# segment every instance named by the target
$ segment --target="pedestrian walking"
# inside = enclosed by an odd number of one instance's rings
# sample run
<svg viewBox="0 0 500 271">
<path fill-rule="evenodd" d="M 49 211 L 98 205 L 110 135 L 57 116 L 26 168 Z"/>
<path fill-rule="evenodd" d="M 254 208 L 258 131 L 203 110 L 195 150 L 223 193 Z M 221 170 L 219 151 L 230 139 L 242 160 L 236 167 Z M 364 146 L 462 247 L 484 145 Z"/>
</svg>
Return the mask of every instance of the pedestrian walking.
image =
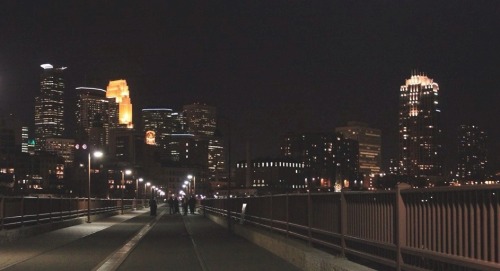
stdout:
<svg viewBox="0 0 500 271">
<path fill-rule="evenodd" d="M 174 197 L 174 212 L 175 214 L 180 213 L 179 208 L 179 201 L 177 197 Z"/>
<path fill-rule="evenodd" d="M 194 214 L 195 212 L 196 199 L 194 195 L 191 195 L 190 199 L 189 197 L 189 202 L 188 202 L 190 214 Z"/>
<path fill-rule="evenodd" d="M 184 197 L 183 197 L 182 201 L 183 215 L 187 215 L 188 211 L 188 200 L 186 196 Z"/>
<path fill-rule="evenodd" d="M 156 216 L 157 206 L 157 204 L 156 199 L 152 198 L 150 201 L 150 215 L 152 216 Z"/>
<path fill-rule="evenodd" d="M 174 214 L 175 212 L 174 200 L 173 197 L 171 197 L 168 199 L 169 211 L 170 214 Z"/>
</svg>

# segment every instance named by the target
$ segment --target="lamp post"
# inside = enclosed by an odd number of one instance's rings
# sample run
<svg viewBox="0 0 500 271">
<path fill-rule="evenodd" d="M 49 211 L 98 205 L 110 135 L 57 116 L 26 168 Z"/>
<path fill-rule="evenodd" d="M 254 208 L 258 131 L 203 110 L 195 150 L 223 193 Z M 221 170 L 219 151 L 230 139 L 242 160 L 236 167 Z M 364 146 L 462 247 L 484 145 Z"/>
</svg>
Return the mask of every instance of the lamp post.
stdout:
<svg viewBox="0 0 500 271">
<path fill-rule="evenodd" d="M 131 170 L 127 169 L 125 170 L 121 170 L 121 178 L 122 176 L 121 183 L 121 213 L 123 216 L 124 210 L 124 203 L 123 205 L 124 197 L 124 193 L 125 181 L 124 176 L 126 175 L 124 174 L 129 175 L 131 174 Z"/>
<path fill-rule="evenodd" d="M 191 181 L 192 179 L 193 183 L 193 193 L 196 197 L 196 180 L 195 176 L 194 176 L 190 174 L 186 177 Z"/>
<path fill-rule="evenodd" d="M 184 183 L 183 187 L 186 188 L 187 193 L 188 195 L 191 194 L 190 189 L 191 191 L 191 186 L 189 181 L 187 180 L 185 180 Z"/>
<path fill-rule="evenodd" d="M 91 187 L 91 153 L 89 150 L 88 155 L 88 190 L 87 209 L 87 223 L 89 223 L 91 222 L 90 217 L 90 205 Z M 103 153 L 99 151 L 96 151 L 92 154 L 97 158 L 102 157 Z"/>
<path fill-rule="evenodd" d="M 139 182 L 142 182 L 143 180 L 143 178 L 137 178 L 136 181 L 135 192 L 136 196 L 135 194 L 134 205 L 134 210 L 137 210 L 137 201 L 139 198 Z"/>
<path fill-rule="evenodd" d="M 139 184 L 137 183 L 142 182 L 143 182 L 143 178 L 140 178 L 136 179 L 136 199 L 140 198 L 139 197 Z"/>
<path fill-rule="evenodd" d="M 144 198 L 147 198 L 147 186 L 149 186 L 152 184 L 150 182 L 146 182 L 145 184 L 144 182 Z"/>
</svg>

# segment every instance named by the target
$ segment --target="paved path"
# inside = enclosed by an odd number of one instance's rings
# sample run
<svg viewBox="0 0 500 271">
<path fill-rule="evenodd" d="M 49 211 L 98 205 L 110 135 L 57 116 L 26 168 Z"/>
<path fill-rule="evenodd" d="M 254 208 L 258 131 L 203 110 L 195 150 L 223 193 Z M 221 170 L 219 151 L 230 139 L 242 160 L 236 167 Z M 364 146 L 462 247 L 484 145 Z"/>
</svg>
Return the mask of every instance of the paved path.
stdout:
<svg viewBox="0 0 500 271">
<path fill-rule="evenodd" d="M 70 227 L 22 239 L 14 243 L 5 244 L 0 247 L 0 270 L 135 270 L 199 270 L 203 271 L 214 270 L 220 271 L 231 270 L 300 270 L 284 260 L 236 235 L 230 233 L 224 228 L 197 214 L 184 216 L 166 214 L 164 208 L 160 207 L 156 218 L 145 211 L 136 211 L 90 223 Z"/>
</svg>

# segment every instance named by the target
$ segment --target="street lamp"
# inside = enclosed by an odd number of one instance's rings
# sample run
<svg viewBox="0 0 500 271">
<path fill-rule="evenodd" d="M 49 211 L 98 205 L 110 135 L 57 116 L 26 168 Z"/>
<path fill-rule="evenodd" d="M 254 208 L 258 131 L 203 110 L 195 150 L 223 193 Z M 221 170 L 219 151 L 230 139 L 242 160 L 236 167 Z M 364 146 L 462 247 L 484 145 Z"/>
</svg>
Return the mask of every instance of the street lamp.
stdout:
<svg viewBox="0 0 500 271">
<path fill-rule="evenodd" d="M 184 183 L 183 187 L 186 188 L 187 193 L 188 195 L 191 194 L 190 189 L 191 188 L 190 183 L 189 181 L 185 180 Z"/>
<path fill-rule="evenodd" d="M 90 223 L 90 204 L 91 186 L 91 153 L 89 150 L 88 155 L 88 191 L 87 210 L 87 223 Z M 94 157 L 98 158 L 103 156 L 103 153 L 99 151 L 96 151 L 93 153 Z"/>
<path fill-rule="evenodd" d="M 186 177 L 191 181 L 192 179 L 193 183 L 193 195 L 194 193 L 196 197 L 196 180 L 195 176 L 194 176 L 190 174 Z"/>
<path fill-rule="evenodd" d="M 133 172 L 131 170 L 127 169 L 125 170 L 121 170 L 121 178 L 122 176 L 121 183 L 121 214 L 125 213 L 124 212 L 124 204 L 123 206 L 124 194 L 125 181 L 124 177 L 126 175 L 124 174 L 129 175 Z"/>
<path fill-rule="evenodd" d="M 147 195 L 147 186 L 149 186 L 152 184 L 149 182 L 145 183 L 144 184 L 144 196 L 146 199 Z"/>
<path fill-rule="evenodd" d="M 156 197 L 153 195 L 153 191 L 156 191 L 156 186 L 152 186 L 151 189 L 151 199 L 154 199 Z"/>
<path fill-rule="evenodd" d="M 140 198 L 139 197 L 139 187 L 138 183 L 141 182 L 143 182 L 143 178 L 140 178 L 136 179 L 136 199 Z"/>
</svg>

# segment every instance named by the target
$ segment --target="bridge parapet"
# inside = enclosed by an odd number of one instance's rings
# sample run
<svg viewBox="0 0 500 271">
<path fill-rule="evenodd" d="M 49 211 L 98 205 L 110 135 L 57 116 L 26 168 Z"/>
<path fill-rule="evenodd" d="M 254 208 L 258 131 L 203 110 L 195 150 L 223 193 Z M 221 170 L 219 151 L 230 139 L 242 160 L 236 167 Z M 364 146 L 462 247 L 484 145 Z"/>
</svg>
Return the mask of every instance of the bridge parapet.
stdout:
<svg viewBox="0 0 500 271">
<path fill-rule="evenodd" d="M 423 189 L 407 189 L 403 187 L 390 191 L 343 191 L 339 193 L 323 193 L 287 194 L 253 197 L 221 199 L 204 199 L 202 204 L 205 211 L 227 217 L 231 215 L 230 221 L 258 226 L 287 236 L 304 240 L 312 246 L 323 247 L 352 259 L 361 259 L 382 267 L 403 270 L 427 269 L 436 270 L 500 270 L 500 185 L 487 185 L 489 186 L 446 187 Z"/>
</svg>

